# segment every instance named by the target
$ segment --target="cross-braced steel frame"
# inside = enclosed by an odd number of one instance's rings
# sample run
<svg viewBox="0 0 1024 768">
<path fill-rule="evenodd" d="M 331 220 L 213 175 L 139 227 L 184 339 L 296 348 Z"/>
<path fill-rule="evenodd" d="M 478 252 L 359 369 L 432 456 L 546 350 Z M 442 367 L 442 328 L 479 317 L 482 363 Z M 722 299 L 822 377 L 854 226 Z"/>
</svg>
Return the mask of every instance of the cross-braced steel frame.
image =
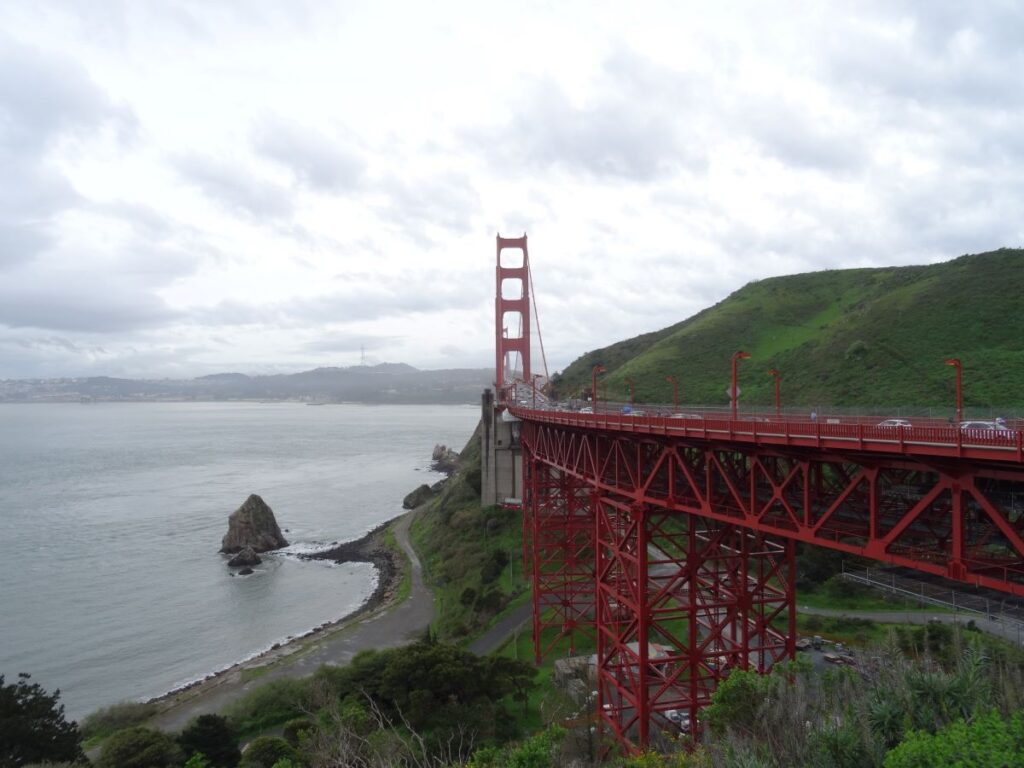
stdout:
<svg viewBox="0 0 1024 768">
<path fill-rule="evenodd" d="M 580 478 L 554 469 L 549 465 L 524 459 L 525 512 L 524 547 L 528 547 L 533 599 L 533 636 L 535 657 L 537 664 L 557 646 L 564 646 L 569 655 L 574 655 L 579 632 L 593 636 L 594 600 L 594 526 L 590 490 Z"/>
<path fill-rule="evenodd" d="M 627 750 L 641 749 L 678 730 L 680 718 L 694 731 L 720 677 L 731 668 L 764 670 L 795 653 L 794 544 L 803 541 L 1024 595 L 1024 467 L 895 455 L 840 453 L 570 428 L 526 420 L 521 432 L 532 545 L 536 653 L 544 655 L 556 639 L 593 621 L 597 639 L 598 712 L 602 723 Z M 592 537 L 584 533 L 585 521 L 592 525 Z M 592 557 L 593 573 L 583 561 Z"/>
</svg>

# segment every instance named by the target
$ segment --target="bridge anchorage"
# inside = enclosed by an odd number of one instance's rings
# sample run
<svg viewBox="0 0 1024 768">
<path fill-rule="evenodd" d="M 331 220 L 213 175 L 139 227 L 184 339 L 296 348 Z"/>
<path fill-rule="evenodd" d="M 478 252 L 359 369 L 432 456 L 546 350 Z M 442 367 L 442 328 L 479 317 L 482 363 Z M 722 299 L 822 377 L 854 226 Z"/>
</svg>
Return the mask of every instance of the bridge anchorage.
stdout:
<svg viewBox="0 0 1024 768">
<path fill-rule="evenodd" d="M 496 395 L 484 425 L 504 425 L 508 434 L 493 440 L 514 452 L 513 483 L 522 497 L 524 559 L 532 588 L 534 652 L 537 662 L 550 655 L 595 647 L 596 714 L 601 727 L 630 752 L 657 745 L 664 734 L 699 733 L 701 713 L 720 680 L 734 668 L 764 672 L 795 655 L 795 543 L 801 541 L 1016 595 L 1024 595 L 1024 433 L 1020 429 L 974 434 L 945 424 L 908 428 L 791 419 L 776 413 L 704 413 L 703 418 L 662 409 L 639 416 L 608 407 L 568 411 L 537 398 L 537 381 L 529 369 L 530 324 L 529 269 L 524 238 L 498 238 Z M 522 249 L 522 264 L 515 273 L 502 265 L 502 253 L 509 248 Z M 520 334 L 508 337 L 507 314 L 521 313 Z M 522 281 L 521 295 L 509 299 L 508 279 Z"/>
</svg>

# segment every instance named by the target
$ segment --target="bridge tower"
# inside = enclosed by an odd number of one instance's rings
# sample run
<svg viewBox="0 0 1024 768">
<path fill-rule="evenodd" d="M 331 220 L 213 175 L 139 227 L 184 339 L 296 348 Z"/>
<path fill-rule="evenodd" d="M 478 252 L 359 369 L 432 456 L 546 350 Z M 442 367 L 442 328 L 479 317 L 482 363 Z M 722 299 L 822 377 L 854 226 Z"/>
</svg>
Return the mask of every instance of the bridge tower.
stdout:
<svg viewBox="0 0 1024 768">
<path fill-rule="evenodd" d="M 485 505 L 495 505 L 523 499 L 523 478 L 519 440 L 519 421 L 507 411 L 507 402 L 512 395 L 514 380 L 531 382 L 530 353 L 530 327 L 531 307 L 529 293 L 529 263 L 526 234 L 518 238 L 507 238 L 497 235 L 496 242 L 495 344 L 495 392 L 484 394 L 482 405 L 481 454 L 482 459 L 481 502 Z"/>
<path fill-rule="evenodd" d="M 530 355 L 530 321 L 531 309 L 529 293 L 529 264 L 526 234 L 519 238 L 505 238 L 497 236 L 496 291 L 496 392 L 499 404 L 504 402 L 503 390 L 516 378 L 528 383 L 531 381 Z M 509 359 L 512 354 L 519 354 L 520 366 L 517 371 L 515 362 Z M 514 260 L 513 252 L 521 252 L 521 261 L 517 264 L 509 263 Z M 503 254 L 509 261 L 503 263 Z"/>
</svg>

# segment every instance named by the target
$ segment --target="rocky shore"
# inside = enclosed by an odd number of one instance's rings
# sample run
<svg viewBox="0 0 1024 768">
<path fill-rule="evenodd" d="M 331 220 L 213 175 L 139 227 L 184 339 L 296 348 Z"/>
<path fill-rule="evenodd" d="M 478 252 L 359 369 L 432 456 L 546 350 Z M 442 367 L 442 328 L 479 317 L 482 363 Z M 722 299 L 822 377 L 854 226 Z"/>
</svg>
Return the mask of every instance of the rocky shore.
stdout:
<svg viewBox="0 0 1024 768">
<path fill-rule="evenodd" d="M 351 562 L 368 562 L 375 565 L 378 575 L 377 585 L 373 592 L 361 606 L 337 620 L 326 622 L 301 635 L 288 637 L 284 642 L 276 643 L 265 651 L 149 700 L 165 709 L 176 707 L 194 698 L 202 697 L 216 689 L 224 683 L 237 681 L 243 670 L 267 666 L 294 654 L 359 618 L 389 604 L 396 595 L 406 563 L 401 554 L 388 546 L 383 539 L 386 529 L 403 516 L 399 515 L 382 523 L 358 539 L 333 546 L 328 550 L 300 555 L 305 560 L 327 560 L 340 564 Z"/>
</svg>

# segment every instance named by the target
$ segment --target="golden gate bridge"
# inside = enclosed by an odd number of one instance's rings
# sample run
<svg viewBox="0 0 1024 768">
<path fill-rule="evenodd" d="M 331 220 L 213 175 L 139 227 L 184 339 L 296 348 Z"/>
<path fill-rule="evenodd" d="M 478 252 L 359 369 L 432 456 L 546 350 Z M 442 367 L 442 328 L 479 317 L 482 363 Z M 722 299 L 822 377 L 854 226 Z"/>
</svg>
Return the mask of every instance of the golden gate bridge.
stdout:
<svg viewBox="0 0 1024 768">
<path fill-rule="evenodd" d="M 795 544 L 802 542 L 1020 596 L 1024 590 L 1024 430 L 966 430 L 936 421 L 914 426 L 883 426 L 855 419 L 813 421 L 772 413 L 737 412 L 735 396 L 731 408 L 697 414 L 666 410 L 638 413 L 598 402 L 595 371 L 590 406 L 573 412 L 554 407 L 541 396 L 530 366 L 531 290 L 526 235 L 520 238 L 497 238 L 496 299 L 496 388 L 493 400 L 485 398 L 485 424 L 509 426 L 503 437 L 486 429 L 491 453 L 484 458 L 494 491 L 502 446 L 516 459 L 511 469 L 514 487 L 521 487 L 524 560 L 531 585 L 534 647 L 537 662 L 567 643 L 571 655 L 581 634 L 596 645 L 596 714 L 601 725 L 628 750 L 645 749 L 660 730 L 678 732 L 680 711 L 693 732 L 719 681 L 734 668 L 765 672 L 796 654 Z"/>
</svg>

